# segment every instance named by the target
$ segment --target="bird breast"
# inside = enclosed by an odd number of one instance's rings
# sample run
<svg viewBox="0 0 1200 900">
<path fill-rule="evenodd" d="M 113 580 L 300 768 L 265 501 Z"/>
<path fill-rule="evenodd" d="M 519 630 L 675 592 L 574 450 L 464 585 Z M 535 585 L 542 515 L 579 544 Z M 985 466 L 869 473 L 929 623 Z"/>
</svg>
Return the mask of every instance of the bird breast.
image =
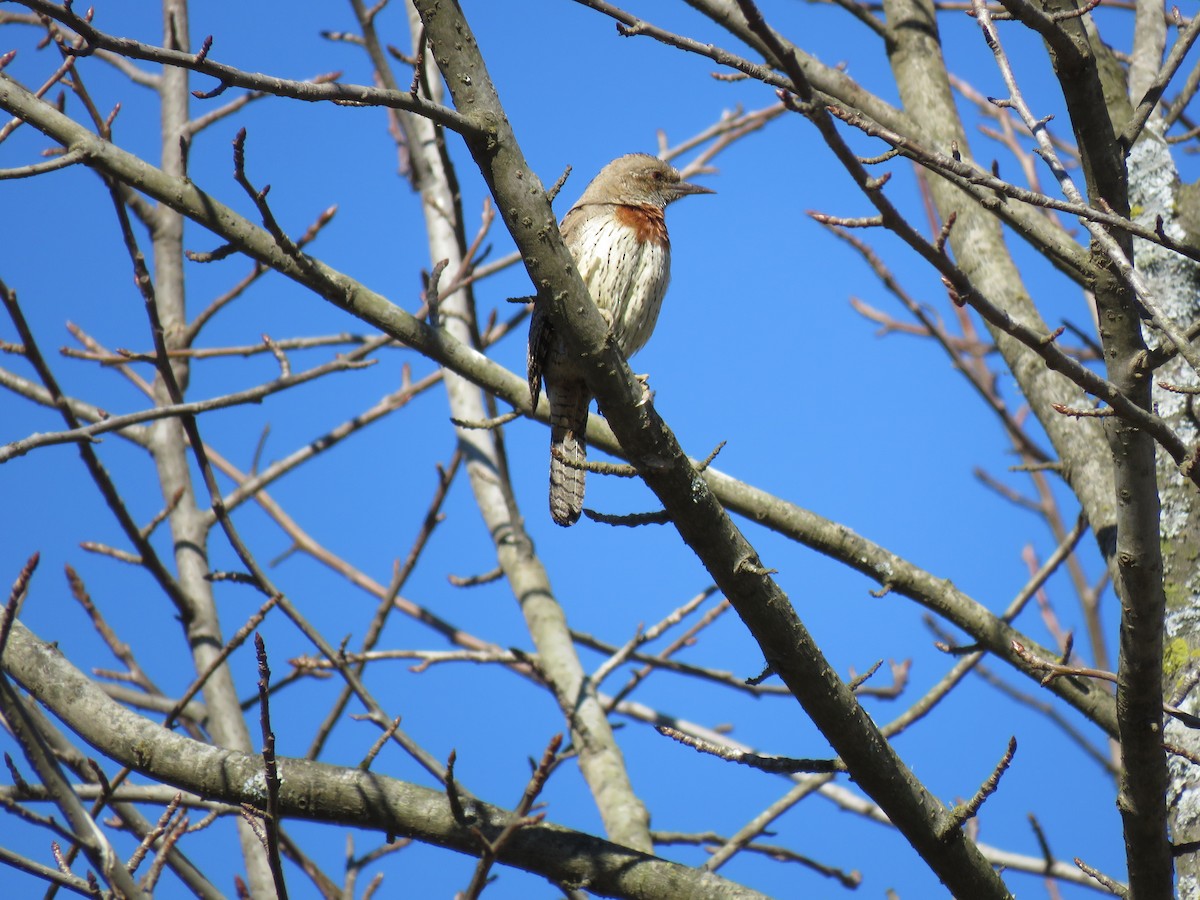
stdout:
<svg viewBox="0 0 1200 900">
<path fill-rule="evenodd" d="M 645 345 L 656 323 L 669 279 L 670 253 L 662 210 L 655 207 L 618 206 L 586 218 L 572 243 L 580 273 L 596 305 L 610 316 L 613 333 L 625 356 L 631 356 Z"/>
</svg>

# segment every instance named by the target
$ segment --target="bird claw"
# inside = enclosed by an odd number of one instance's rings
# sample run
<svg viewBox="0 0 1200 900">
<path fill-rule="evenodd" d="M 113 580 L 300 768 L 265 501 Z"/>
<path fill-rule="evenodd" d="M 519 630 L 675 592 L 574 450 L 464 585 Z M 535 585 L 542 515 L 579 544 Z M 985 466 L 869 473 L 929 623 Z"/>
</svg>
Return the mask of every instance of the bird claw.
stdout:
<svg viewBox="0 0 1200 900">
<path fill-rule="evenodd" d="M 637 404 L 638 407 L 644 406 L 653 399 L 653 393 L 648 386 L 649 374 L 635 374 L 635 378 L 641 383 L 643 391 L 642 397 Z"/>
</svg>

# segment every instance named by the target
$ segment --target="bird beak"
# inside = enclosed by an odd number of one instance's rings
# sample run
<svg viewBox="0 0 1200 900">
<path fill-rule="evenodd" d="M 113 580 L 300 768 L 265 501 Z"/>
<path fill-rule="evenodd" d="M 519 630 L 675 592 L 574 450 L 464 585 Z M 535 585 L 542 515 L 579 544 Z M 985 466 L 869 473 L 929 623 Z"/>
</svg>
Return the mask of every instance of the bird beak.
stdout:
<svg viewBox="0 0 1200 900">
<path fill-rule="evenodd" d="M 692 194 L 715 194 L 716 192 L 712 189 L 688 182 L 681 182 L 672 186 L 672 190 L 679 197 Z"/>
</svg>

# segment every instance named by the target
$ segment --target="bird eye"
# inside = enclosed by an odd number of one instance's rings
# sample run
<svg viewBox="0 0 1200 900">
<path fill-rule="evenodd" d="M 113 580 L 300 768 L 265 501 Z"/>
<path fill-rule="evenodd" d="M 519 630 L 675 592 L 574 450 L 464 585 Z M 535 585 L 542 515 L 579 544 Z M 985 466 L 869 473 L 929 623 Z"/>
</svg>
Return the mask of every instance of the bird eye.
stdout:
<svg viewBox="0 0 1200 900">
<path fill-rule="evenodd" d="M 651 176 L 653 180 L 661 182 L 664 178 L 664 174 L 660 171 L 656 170 L 653 171 Z"/>
</svg>

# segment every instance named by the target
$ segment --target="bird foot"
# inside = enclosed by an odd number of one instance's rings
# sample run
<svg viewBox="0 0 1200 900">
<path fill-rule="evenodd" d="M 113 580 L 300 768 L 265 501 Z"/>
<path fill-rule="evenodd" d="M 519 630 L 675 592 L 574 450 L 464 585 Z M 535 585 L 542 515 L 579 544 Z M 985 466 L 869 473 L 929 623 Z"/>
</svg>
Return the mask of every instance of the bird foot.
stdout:
<svg viewBox="0 0 1200 900">
<path fill-rule="evenodd" d="M 649 374 L 635 374 L 635 378 L 641 383 L 643 390 L 642 396 L 637 405 L 644 406 L 652 400 L 654 395 L 648 386 Z"/>
</svg>

